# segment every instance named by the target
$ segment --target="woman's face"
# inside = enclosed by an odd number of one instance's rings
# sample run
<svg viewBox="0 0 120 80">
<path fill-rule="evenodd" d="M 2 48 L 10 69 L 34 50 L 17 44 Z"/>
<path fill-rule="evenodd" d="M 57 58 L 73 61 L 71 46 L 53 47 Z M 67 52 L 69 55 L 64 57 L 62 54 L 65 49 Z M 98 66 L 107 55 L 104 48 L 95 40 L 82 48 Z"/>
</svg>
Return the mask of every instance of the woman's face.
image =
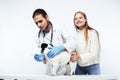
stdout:
<svg viewBox="0 0 120 80">
<path fill-rule="evenodd" d="M 87 21 L 84 16 L 80 13 L 77 13 L 74 17 L 74 25 L 80 29 L 82 28 L 82 30 L 85 25 Z"/>
</svg>

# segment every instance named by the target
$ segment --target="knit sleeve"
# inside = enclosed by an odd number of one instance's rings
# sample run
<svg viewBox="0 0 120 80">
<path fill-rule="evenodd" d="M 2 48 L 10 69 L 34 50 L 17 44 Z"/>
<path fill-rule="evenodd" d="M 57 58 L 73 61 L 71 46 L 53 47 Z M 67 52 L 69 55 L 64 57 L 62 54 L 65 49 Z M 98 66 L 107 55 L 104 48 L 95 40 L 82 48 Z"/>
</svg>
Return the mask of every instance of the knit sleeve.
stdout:
<svg viewBox="0 0 120 80">
<path fill-rule="evenodd" d="M 89 35 L 89 39 L 88 43 L 87 48 L 84 54 L 80 54 L 81 60 L 80 60 L 82 64 L 87 64 L 88 65 L 93 63 L 94 62 L 98 62 L 95 60 L 98 60 L 100 51 L 100 45 L 97 33 L 95 30 L 94 32 L 93 32 Z"/>
</svg>

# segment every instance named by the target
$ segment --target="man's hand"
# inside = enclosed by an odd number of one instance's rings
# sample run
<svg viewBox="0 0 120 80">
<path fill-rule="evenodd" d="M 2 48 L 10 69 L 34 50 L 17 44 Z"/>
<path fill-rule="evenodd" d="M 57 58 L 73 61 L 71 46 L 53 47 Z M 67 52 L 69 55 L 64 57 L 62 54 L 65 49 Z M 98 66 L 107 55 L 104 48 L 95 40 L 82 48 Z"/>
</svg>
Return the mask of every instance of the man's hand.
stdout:
<svg viewBox="0 0 120 80">
<path fill-rule="evenodd" d="M 44 61 L 44 55 L 42 54 L 35 54 L 34 57 L 35 60 L 39 62 L 40 62 Z"/>
<path fill-rule="evenodd" d="M 53 58 L 54 57 L 63 51 L 64 51 L 64 47 L 62 46 L 57 46 L 49 48 L 50 49 L 51 49 L 47 54 L 48 58 Z"/>
</svg>

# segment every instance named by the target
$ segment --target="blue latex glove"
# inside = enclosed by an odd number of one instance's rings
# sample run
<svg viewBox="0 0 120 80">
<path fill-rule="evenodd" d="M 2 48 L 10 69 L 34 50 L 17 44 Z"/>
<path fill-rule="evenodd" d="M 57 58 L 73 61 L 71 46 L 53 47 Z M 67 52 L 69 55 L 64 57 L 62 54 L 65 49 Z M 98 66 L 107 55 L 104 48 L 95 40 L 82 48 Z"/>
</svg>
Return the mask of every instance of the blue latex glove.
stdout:
<svg viewBox="0 0 120 80">
<path fill-rule="evenodd" d="M 35 60 L 39 62 L 42 62 L 44 59 L 44 55 L 42 54 L 35 54 L 34 57 Z"/>
<path fill-rule="evenodd" d="M 57 46 L 49 48 L 50 49 L 51 49 L 47 54 L 48 58 L 52 58 L 59 54 L 60 53 L 64 50 L 64 47 L 62 46 Z"/>
</svg>

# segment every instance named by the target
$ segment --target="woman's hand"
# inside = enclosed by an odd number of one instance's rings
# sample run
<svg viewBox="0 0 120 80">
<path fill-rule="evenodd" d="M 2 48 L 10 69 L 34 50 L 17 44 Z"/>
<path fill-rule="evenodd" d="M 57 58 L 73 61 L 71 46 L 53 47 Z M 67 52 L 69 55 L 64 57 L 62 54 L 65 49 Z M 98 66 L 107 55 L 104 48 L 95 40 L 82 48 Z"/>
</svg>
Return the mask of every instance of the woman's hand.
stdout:
<svg viewBox="0 0 120 80">
<path fill-rule="evenodd" d="M 81 58 L 80 57 L 77 53 L 76 55 L 76 52 L 72 52 L 71 55 L 70 61 L 73 62 L 77 61 Z"/>
</svg>

